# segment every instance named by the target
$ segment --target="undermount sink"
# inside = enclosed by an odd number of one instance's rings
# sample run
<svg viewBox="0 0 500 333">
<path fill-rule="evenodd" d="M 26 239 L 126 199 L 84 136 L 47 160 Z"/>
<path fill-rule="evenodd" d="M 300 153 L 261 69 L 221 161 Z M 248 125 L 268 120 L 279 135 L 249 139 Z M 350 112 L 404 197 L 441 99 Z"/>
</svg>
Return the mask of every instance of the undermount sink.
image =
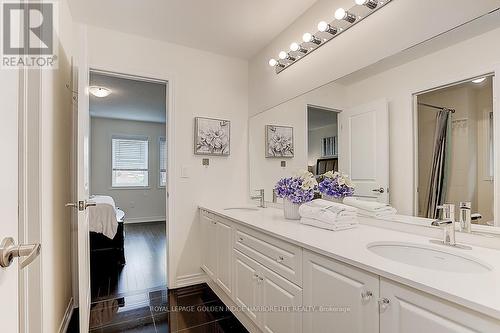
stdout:
<svg viewBox="0 0 500 333">
<path fill-rule="evenodd" d="M 453 253 L 437 247 L 411 243 L 389 242 L 375 242 L 367 245 L 367 248 L 372 252 L 378 255 L 391 260 L 415 266 L 436 270 L 461 273 L 482 273 L 489 272 L 493 269 L 488 265 L 473 257 L 459 253 Z"/>
<path fill-rule="evenodd" d="M 226 210 L 234 210 L 251 211 L 256 211 L 260 210 L 256 207 L 231 207 L 223 209 Z"/>
</svg>

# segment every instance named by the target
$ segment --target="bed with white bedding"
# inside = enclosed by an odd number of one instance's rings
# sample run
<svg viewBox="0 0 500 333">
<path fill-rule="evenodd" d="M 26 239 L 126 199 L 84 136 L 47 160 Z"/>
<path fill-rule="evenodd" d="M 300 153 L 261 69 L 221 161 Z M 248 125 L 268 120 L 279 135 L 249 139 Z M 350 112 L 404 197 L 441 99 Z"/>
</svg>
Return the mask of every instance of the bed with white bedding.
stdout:
<svg viewBox="0 0 500 333">
<path fill-rule="evenodd" d="M 94 203 L 97 205 L 88 207 L 89 211 L 90 246 L 92 256 L 106 257 L 106 259 L 121 265 L 125 264 L 124 251 L 124 240 L 123 223 L 125 215 L 124 211 L 117 207 L 113 198 L 109 196 L 99 195 L 95 195 L 90 197 L 90 202 Z"/>
</svg>

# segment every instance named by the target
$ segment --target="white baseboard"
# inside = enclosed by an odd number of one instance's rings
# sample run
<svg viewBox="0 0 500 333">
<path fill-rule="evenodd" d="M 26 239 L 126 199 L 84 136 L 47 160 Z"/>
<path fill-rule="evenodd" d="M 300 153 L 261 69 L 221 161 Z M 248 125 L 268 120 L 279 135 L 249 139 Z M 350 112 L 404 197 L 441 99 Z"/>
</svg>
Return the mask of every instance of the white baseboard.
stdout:
<svg viewBox="0 0 500 333">
<path fill-rule="evenodd" d="M 68 329 L 69 324 L 74 310 L 74 305 L 73 298 L 70 298 L 69 302 L 67 307 L 62 321 L 59 327 L 58 333 L 66 333 Z"/>
<path fill-rule="evenodd" d="M 159 222 L 166 221 L 166 217 L 164 216 L 155 216 L 151 217 L 145 217 L 131 218 L 125 217 L 124 222 L 124 223 L 128 224 L 137 223 Z"/>
<path fill-rule="evenodd" d="M 208 276 L 203 272 L 199 273 L 186 275 L 176 277 L 176 282 L 174 288 L 178 288 L 190 286 L 207 282 Z"/>
</svg>

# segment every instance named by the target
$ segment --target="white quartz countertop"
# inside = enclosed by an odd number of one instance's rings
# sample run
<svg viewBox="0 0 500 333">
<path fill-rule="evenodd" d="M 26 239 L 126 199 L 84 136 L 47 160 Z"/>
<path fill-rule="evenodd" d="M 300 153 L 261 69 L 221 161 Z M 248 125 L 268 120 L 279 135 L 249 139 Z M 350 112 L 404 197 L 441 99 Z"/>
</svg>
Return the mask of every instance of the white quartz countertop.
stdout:
<svg viewBox="0 0 500 333">
<path fill-rule="evenodd" d="M 259 209 L 258 211 L 230 210 L 211 205 L 200 205 L 200 208 L 240 223 L 245 226 L 258 230 L 307 249 L 346 263 L 389 279 L 442 298 L 493 317 L 500 320 L 500 251 L 474 246 L 470 250 L 442 246 L 444 251 L 475 257 L 493 268 L 491 272 L 477 273 L 459 273 L 423 268 L 390 260 L 371 252 L 366 246 L 371 243 L 384 241 L 420 244 L 427 246 L 431 245 L 428 237 L 362 224 L 353 229 L 338 231 L 329 231 L 301 224 L 297 221 L 293 221 L 284 219 L 282 210 L 274 208 Z"/>
</svg>

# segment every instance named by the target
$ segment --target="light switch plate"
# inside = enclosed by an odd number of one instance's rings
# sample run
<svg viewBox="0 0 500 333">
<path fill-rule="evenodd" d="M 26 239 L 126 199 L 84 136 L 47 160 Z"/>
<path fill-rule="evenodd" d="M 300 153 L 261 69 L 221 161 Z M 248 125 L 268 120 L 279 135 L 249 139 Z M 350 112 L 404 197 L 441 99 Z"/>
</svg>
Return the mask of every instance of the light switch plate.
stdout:
<svg viewBox="0 0 500 333">
<path fill-rule="evenodd" d="M 189 178 L 190 176 L 190 166 L 182 166 L 181 169 L 181 178 Z"/>
<path fill-rule="evenodd" d="M 208 158 L 203 158 L 202 161 L 202 165 L 205 166 L 209 166 L 210 163 Z"/>
<path fill-rule="evenodd" d="M 281 167 L 286 167 L 286 161 L 281 161 Z"/>
</svg>

